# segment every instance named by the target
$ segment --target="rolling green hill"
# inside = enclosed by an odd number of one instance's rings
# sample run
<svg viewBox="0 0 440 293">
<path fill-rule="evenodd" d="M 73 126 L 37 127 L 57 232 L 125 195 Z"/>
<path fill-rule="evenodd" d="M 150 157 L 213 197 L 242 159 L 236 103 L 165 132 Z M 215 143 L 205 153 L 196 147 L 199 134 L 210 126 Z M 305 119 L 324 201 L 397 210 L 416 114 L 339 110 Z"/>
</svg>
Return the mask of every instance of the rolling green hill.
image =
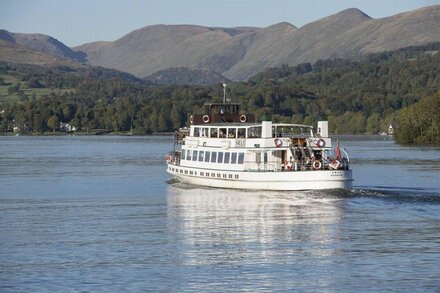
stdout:
<svg viewBox="0 0 440 293">
<path fill-rule="evenodd" d="M 271 117 L 277 122 L 313 124 L 318 120 L 329 120 L 331 133 L 376 133 L 386 130 L 390 123 L 398 123 L 401 109 L 414 105 L 437 94 L 440 89 L 440 42 L 429 45 L 410 47 L 394 51 L 371 54 L 357 61 L 341 59 L 321 60 L 314 63 L 305 63 L 291 67 L 286 65 L 268 69 L 245 82 L 229 83 L 227 95 L 234 101 L 242 103 L 244 111 L 254 113 L 258 119 Z M 50 130 L 47 120 L 55 115 L 60 122 L 69 122 L 83 129 L 100 129 L 104 131 L 133 131 L 139 134 L 174 130 L 185 125 L 190 114 L 198 111 L 205 102 L 222 101 L 222 84 L 207 86 L 162 86 L 148 84 L 124 73 L 93 67 L 75 69 L 61 66 L 49 69 L 41 66 L 2 64 L 0 68 L 1 86 L 14 92 L 18 98 L 12 101 L 0 99 L 0 121 L 1 131 L 9 133 L 14 125 L 20 125 L 23 132 L 42 132 Z M 34 91 L 36 97 L 28 96 L 27 90 Z M 20 89 L 13 86 L 20 83 Z"/>
</svg>

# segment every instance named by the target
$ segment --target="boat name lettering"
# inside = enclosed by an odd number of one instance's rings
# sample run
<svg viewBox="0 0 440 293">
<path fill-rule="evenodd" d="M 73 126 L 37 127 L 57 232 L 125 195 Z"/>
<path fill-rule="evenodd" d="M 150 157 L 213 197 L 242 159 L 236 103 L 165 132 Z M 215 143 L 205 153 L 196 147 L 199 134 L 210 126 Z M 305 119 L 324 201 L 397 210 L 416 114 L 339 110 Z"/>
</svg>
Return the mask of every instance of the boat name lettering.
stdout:
<svg viewBox="0 0 440 293">
<path fill-rule="evenodd" d="M 244 147 L 246 144 L 244 139 L 237 139 L 235 143 L 237 145 L 235 146 L 240 146 Z"/>
</svg>

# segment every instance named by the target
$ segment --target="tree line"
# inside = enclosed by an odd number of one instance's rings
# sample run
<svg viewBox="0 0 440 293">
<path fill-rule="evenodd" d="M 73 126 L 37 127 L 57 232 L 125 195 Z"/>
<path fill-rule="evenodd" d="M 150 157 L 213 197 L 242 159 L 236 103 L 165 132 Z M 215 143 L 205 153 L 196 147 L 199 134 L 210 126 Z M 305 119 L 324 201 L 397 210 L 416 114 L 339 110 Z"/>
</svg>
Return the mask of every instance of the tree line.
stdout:
<svg viewBox="0 0 440 293">
<path fill-rule="evenodd" d="M 391 52 L 372 54 L 358 60 L 320 60 L 312 64 L 306 63 L 295 66 L 284 65 L 278 68 L 270 68 L 245 82 L 229 83 L 227 95 L 234 101 L 242 103 L 244 111 L 253 113 L 260 119 L 271 117 L 275 122 L 314 124 L 319 120 L 329 120 L 330 131 L 334 133 L 377 133 L 398 122 L 399 111 L 437 93 L 439 89 L 440 55 L 440 42 L 428 45 L 406 48 Z M 38 99 L 32 96 L 22 98 L 16 103 L 0 103 L 0 132 L 9 132 L 15 125 L 23 132 L 39 133 L 53 130 L 57 122 L 67 122 L 82 130 L 99 129 L 106 131 L 130 131 L 139 134 L 173 131 L 186 124 L 190 114 L 199 111 L 205 102 L 222 101 L 222 85 L 200 86 L 162 86 L 147 84 L 131 75 L 112 70 L 90 67 L 77 69 L 67 68 L 47 68 L 25 65 L 0 64 L 0 75 L 15 75 L 21 88 L 26 87 L 29 91 L 34 88 L 65 89 L 62 93 L 52 92 Z"/>
</svg>

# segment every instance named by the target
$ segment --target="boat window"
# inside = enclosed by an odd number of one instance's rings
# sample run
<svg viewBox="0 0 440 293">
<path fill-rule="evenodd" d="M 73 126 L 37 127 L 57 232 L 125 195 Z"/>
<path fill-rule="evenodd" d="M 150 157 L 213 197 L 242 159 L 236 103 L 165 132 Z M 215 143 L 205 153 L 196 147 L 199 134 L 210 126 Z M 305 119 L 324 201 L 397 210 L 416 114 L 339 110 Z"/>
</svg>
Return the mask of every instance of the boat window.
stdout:
<svg viewBox="0 0 440 293">
<path fill-rule="evenodd" d="M 210 161 L 210 151 L 206 151 L 205 154 L 205 160 L 203 161 L 208 162 Z"/>
<path fill-rule="evenodd" d="M 258 164 L 262 163 L 261 162 L 261 153 L 257 152 L 256 154 L 255 152 L 255 162 Z"/>
<path fill-rule="evenodd" d="M 195 161 L 197 160 L 198 156 L 198 152 L 199 151 L 195 150 L 194 149 L 193 154 L 192 160 Z"/>
<path fill-rule="evenodd" d="M 225 128 L 220 128 L 219 131 L 219 138 L 224 138 L 226 137 L 227 129 Z"/>
<path fill-rule="evenodd" d="M 217 158 L 217 152 L 212 152 L 211 157 L 211 162 L 214 163 L 216 162 Z"/>
<path fill-rule="evenodd" d="M 231 164 L 236 164 L 237 162 L 237 153 L 233 152 L 235 153 L 231 153 Z"/>
<path fill-rule="evenodd" d="M 191 156 L 192 152 L 191 150 L 187 150 L 187 160 L 191 160 Z"/>
<path fill-rule="evenodd" d="M 218 128 L 211 128 L 210 131 L 210 137 L 217 138 L 218 136 Z"/>
<path fill-rule="evenodd" d="M 181 154 L 181 160 L 185 160 L 186 154 L 186 150 L 182 149 Z"/>
<path fill-rule="evenodd" d="M 229 152 L 225 152 L 224 159 L 224 163 L 229 163 L 230 161 L 230 153 Z"/>
<path fill-rule="evenodd" d="M 268 153 L 266 152 L 264 152 L 264 164 L 267 164 L 268 160 Z"/>
<path fill-rule="evenodd" d="M 248 138 L 259 138 L 261 137 L 261 133 L 262 129 L 261 126 L 256 126 L 254 127 L 249 127 L 248 130 Z"/>
<path fill-rule="evenodd" d="M 204 160 L 204 151 L 199 151 L 199 155 L 198 160 L 199 162 L 203 162 Z"/>
<path fill-rule="evenodd" d="M 243 164 L 244 162 L 244 153 L 239 153 L 238 158 L 238 164 Z"/>
<path fill-rule="evenodd" d="M 237 131 L 237 137 L 240 138 L 245 138 L 246 129 L 244 128 L 238 128 Z"/>
<path fill-rule="evenodd" d="M 219 163 L 223 163 L 223 152 L 218 152 L 218 158 L 217 162 Z"/>
<path fill-rule="evenodd" d="M 202 128 L 202 135 L 200 136 L 204 137 L 208 137 L 209 129 L 210 128 Z"/>
<path fill-rule="evenodd" d="M 199 127 L 195 127 L 194 130 L 194 137 L 199 137 L 200 135 L 200 128 Z"/>
<path fill-rule="evenodd" d="M 236 129 L 234 128 L 229 128 L 228 131 L 228 138 L 236 138 Z"/>
</svg>

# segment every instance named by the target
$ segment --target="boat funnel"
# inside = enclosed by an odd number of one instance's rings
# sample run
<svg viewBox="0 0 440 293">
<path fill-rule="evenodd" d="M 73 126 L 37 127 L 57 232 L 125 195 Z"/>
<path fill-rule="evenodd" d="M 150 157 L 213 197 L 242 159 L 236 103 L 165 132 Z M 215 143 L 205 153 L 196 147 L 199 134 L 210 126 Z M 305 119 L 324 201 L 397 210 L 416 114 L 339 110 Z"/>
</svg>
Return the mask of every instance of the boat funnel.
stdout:
<svg viewBox="0 0 440 293">
<path fill-rule="evenodd" d="M 318 121 L 317 128 L 317 132 L 320 136 L 321 137 L 328 137 L 328 121 Z"/>
<path fill-rule="evenodd" d="M 272 136 L 272 121 L 262 121 L 262 138 L 271 138 Z"/>
</svg>

